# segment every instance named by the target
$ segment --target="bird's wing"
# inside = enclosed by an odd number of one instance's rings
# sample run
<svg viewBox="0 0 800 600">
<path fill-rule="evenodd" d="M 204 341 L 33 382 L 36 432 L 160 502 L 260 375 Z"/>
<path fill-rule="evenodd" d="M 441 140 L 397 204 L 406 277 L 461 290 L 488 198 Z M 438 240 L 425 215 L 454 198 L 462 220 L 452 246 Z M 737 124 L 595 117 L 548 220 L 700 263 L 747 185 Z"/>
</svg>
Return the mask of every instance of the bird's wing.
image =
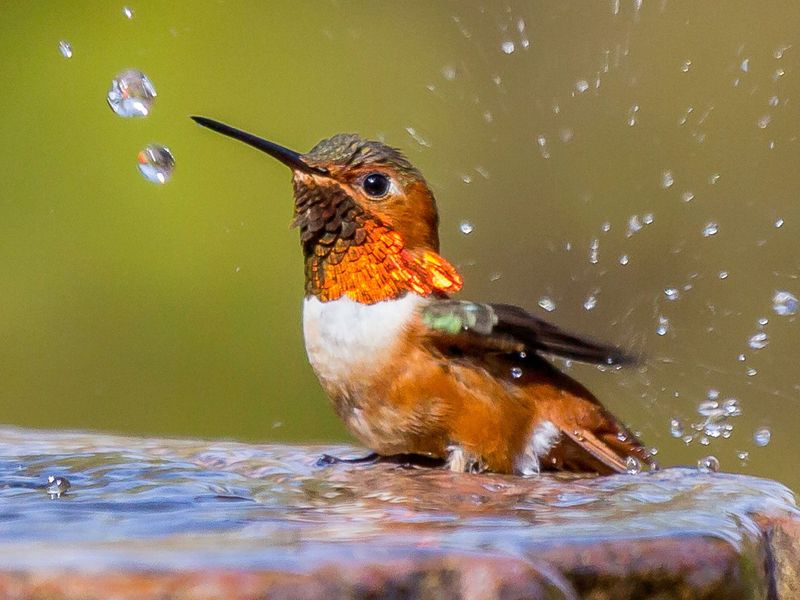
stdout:
<svg viewBox="0 0 800 600">
<path fill-rule="evenodd" d="M 491 304 L 449 299 L 436 299 L 422 309 L 422 319 L 435 343 L 470 353 L 485 352 L 508 354 L 516 353 L 524 359 L 526 354 L 540 354 L 597 364 L 622 365 L 637 362 L 632 356 L 615 347 L 569 333 L 550 323 L 531 314 L 522 308 L 507 304 Z"/>
<path fill-rule="evenodd" d="M 421 317 L 431 349 L 446 358 L 472 361 L 499 377 L 508 378 L 514 367 L 520 367 L 520 376 L 515 380 L 523 391 L 539 404 L 538 412 L 563 432 L 562 440 L 545 459 L 543 467 L 555 467 L 568 470 L 604 473 L 625 472 L 630 456 L 645 464 L 650 462 L 649 456 L 638 438 L 618 420 L 582 385 L 557 369 L 540 355 L 547 355 L 591 363 L 615 365 L 635 363 L 635 359 L 617 348 L 566 332 L 518 307 L 505 304 L 486 304 L 448 299 L 435 299 L 423 307 Z"/>
</svg>

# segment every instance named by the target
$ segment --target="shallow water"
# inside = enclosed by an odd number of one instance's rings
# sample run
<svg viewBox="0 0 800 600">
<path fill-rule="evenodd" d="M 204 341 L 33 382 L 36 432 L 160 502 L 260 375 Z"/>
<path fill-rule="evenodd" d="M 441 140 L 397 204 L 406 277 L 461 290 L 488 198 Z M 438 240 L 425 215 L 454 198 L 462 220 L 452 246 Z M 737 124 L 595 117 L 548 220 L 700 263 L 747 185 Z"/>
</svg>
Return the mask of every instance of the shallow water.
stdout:
<svg viewBox="0 0 800 600">
<path fill-rule="evenodd" d="M 316 467 L 321 452 L 357 456 L 361 450 L 340 446 L 247 446 L 238 443 L 141 439 L 3 428 L 0 432 L 0 561 L 6 569 L 48 567 L 92 569 L 118 568 L 266 568 L 299 569 L 348 556 L 375 559 L 414 549 L 523 555 L 542 544 L 604 540 L 703 535 L 724 539 L 744 552 L 757 537 L 751 513 L 778 515 L 795 511 L 793 495 L 774 481 L 678 469 L 645 474 L 583 479 L 543 476 L 532 481 L 508 476 L 454 474 L 436 469 L 410 469 L 392 465 Z M 71 488 L 59 498 L 51 497 L 43 487 L 49 474 L 68 478 Z"/>
</svg>

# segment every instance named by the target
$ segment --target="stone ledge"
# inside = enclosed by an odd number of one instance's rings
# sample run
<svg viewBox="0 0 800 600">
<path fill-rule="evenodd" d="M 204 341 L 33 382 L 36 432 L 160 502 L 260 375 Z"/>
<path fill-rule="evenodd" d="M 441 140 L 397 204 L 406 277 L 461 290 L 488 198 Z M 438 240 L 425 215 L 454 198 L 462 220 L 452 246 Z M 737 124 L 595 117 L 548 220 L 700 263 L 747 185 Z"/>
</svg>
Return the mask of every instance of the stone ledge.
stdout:
<svg viewBox="0 0 800 600">
<path fill-rule="evenodd" d="M 531 478 L 455 474 L 439 470 L 407 469 L 391 465 L 314 467 L 320 453 L 360 453 L 358 449 L 127 438 L 78 433 L 28 431 L 0 428 L 0 597 L 24 600 L 113 598 L 121 600 L 233 598 L 466 598 L 713 599 L 767 598 L 772 600 L 800 598 L 800 519 L 791 492 L 776 482 L 750 477 L 673 469 L 633 476 L 582 478 L 545 475 Z M 63 497 L 51 499 L 43 487 L 49 473 L 67 477 L 73 484 Z"/>
</svg>

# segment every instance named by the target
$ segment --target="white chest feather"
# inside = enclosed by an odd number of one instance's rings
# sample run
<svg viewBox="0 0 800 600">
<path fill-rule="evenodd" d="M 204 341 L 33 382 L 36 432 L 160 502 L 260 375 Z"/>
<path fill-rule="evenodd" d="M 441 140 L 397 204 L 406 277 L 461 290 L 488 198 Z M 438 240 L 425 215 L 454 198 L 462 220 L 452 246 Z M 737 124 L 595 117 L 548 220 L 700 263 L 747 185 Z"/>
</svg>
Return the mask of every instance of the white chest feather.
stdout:
<svg viewBox="0 0 800 600">
<path fill-rule="evenodd" d="M 425 299 L 415 294 L 408 294 L 401 299 L 384 301 L 369 305 L 359 303 L 346 297 L 323 303 L 315 297 L 305 298 L 303 309 L 303 324 L 305 344 L 310 363 L 319 377 L 340 387 L 356 373 L 368 373 L 377 369 L 389 358 L 389 352 L 402 334 L 404 329 L 413 318 L 417 308 Z"/>
</svg>

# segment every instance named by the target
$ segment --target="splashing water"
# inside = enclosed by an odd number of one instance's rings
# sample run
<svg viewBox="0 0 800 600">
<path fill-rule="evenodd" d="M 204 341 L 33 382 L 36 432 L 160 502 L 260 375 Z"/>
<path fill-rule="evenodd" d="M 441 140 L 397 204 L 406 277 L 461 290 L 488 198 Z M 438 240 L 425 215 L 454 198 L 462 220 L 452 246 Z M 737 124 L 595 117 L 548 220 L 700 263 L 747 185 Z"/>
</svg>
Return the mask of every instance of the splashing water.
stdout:
<svg viewBox="0 0 800 600">
<path fill-rule="evenodd" d="M 58 44 L 58 49 L 60 54 L 65 58 L 71 58 L 73 55 L 73 50 L 71 44 L 65 40 L 61 40 Z"/>
<path fill-rule="evenodd" d="M 658 322 L 656 330 L 657 335 L 662 336 L 666 335 L 670 328 L 670 324 L 669 320 L 666 316 L 660 315 L 658 318 Z"/>
<path fill-rule="evenodd" d="M 138 167 L 143 176 L 149 181 L 154 183 L 163 184 L 167 182 L 171 177 L 175 166 L 175 161 L 173 155 L 167 147 L 157 144 L 150 144 L 137 155 Z"/>
<path fill-rule="evenodd" d="M 699 471 L 707 473 L 716 472 L 720 471 L 720 462 L 715 456 L 711 455 L 702 458 L 698 460 L 697 466 Z"/>
<path fill-rule="evenodd" d="M 154 86 L 147 76 L 140 71 L 131 69 L 119 73 L 113 80 L 107 95 L 107 101 L 112 110 L 121 117 L 145 117 L 149 115 L 157 94 Z"/>
<path fill-rule="evenodd" d="M 539 299 L 538 304 L 541 308 L 548 312 L 553 312 L 556 308 L 556 304 L 549 296 L 544 296 Z"/>
<path fill-rule="evenodd" d="M 780 316 L 789 316 L 797 314 L 798 310 L 798 298 L 786 290 L 779 290 L 775 292 L 772 300 L 773 302 L 773 311 Z"/>
<path fill-rule="evenodd" d="M 461 233 L 467 235 L 471 234 L 474 230 L 474 226 L 471 222 L 467 221 L 462 221 L 459 225 L 459 229 Z"/>
<path fill-rule="evenodd" d="M 771 432 L 770 428 L 766 427 L 761 427 L 756 429 L 753 435 L 753 439 L 756 446 L 761 447 L 767 446 L 771 440 Z"/>
</svg>

